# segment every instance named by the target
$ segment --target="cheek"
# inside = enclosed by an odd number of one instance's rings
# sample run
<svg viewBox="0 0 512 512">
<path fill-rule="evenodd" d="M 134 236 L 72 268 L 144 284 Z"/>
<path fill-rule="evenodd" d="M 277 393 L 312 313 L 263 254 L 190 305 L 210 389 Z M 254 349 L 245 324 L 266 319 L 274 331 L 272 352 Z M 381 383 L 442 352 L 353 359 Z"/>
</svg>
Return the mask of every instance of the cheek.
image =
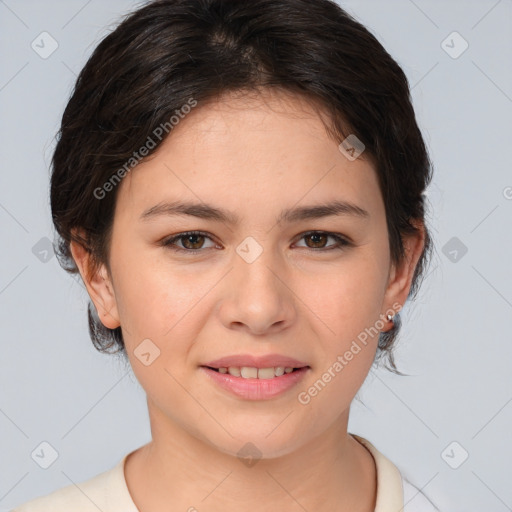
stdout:
<svg viewBox="0 0 512 512">
<path fill-rule="evenodd" d="M 130 256 L 115 260 L 114 253 L 111 260 L 117 262 L 113 270 L 115 280 L 116 300 L 121 322 L 127 333 L 126 344 L 135 344 L 146 338 L 153 339 L 162 349 L 164 340 L 175 338 L 185 328 L 191 329 L 190 321 L 195 315 L 189 315 L 204 295 L 207 283 L 168 264 L 165 260 L 165 256 L 157 255 L 152 251 L 131 251 Z"/>
<path fill-rule="evenodd" d="M 310 309 L 324 324 L 327 337 L 336 341 L 335 346 L 340 348 L 353 339 L 366 328 L 374 325 L 380 314 L 384 295 L 385 270 L 379 262 L 368 252 L 367 257 L 362 253 L 346 259 L 343 263 L 323 274 L 317 273 L 314 277 L 303 280 L 298 295 Z"/>
<path fill-rule="evenodd" d="M 365 272 L 343 270 L 325 280 L 325 293 L 319 293 L 318 288 L 304 289 L 305 296 L 309 296 L 310 300 L 305 301 L 309 308 L 320 321 L 314 320 L 318 328 L 318 343 L 322 351 L 315 373 L 315 379 L 308 388 L 303 388 L 299 403 L 310 407 L 309 412 L 314 416 L 322 416 L 326 422 L 334 421 L 339 413 L 347 408 L 366 378 L 375 358 L 380 329 L 384 326 L 379 321 L 383 296 L 381 283 L 382 279 L 379 266 L 363 265 Z"/>
<path fill-rule="evenodd" d="M 201 309 L 198 305 L 207 288 L 203 280 L 195 280 L 171 267 L 146 258 L 125 259 L 118 269 L 118 280 L 116 288 L 116 297 L 126 348 L 134 373 L 144 389 L 156 401 L 163 401 L 170 396 L 174 396 L 176 401 L 183 395 L 183 390 L 178 383 L 186 381 L 187 357 L 202 324 Z M 179 405 L 186 408 L 186 400 Z"/>
<path fill-rule="evenodd" d="M 374 349 L 370 345 L 364 346 L 360 344 L 359 352 L 351 354 L 351 359 L 347 361 L 344 351 L 340 351 L 333 355 L 323 367 L 318 369 L 315 379 L 310 382 L 309 386 L 299 390 L 298 401 L 307 412 L 309 418 L 320 418 L 323 424 L 332 424 L 344 412 L 348 410 L 355 396 L 365 380 L 373 362 L 375 353 Z"/>
</svg>

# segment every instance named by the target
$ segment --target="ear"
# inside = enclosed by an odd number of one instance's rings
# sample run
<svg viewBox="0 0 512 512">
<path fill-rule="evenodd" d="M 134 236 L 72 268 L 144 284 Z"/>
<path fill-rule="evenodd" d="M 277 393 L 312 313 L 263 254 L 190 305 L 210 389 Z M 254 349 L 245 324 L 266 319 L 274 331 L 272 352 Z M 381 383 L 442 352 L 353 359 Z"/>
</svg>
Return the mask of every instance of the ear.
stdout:
<svg viewBox="0 0 512 512">
<path fill-rule="evenodd" d="M 78 242 L 72 241 L 70 244 L 70 249 L 74 260 L 78 268 L 89 295 L 95 307 L 102 324 L 109 329 L 114 329 L 120 326 L 119 318 L 113 285 L 104 264 L 101 264 L 98 269 L 93 270 L 92 259 L 91 253 L 82 245 Z"/>
<path fill-rule="evenodd" d="M 403 240 L 405 256 L 401 264 L 397 266 L 393 264 L 391 268 L 383 304 L 388 311 L 393 310 L 397 312 L 402 308 L 409 294 L 415 270 L 425 244 L 425 227 L 423 222 L 417 221 L 413 223 L 419 232 L 410 234 L 402 238 Z"/>
</svg>

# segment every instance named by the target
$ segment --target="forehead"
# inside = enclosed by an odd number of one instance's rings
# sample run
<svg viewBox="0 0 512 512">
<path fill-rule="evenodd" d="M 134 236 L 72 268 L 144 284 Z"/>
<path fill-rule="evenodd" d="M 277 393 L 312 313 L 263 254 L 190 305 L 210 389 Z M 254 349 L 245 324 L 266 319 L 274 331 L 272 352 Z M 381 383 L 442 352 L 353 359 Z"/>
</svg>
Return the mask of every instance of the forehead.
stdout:
<svg viewBox="0 0 512 512">
<path fill-rule="evenodd" d="M 338 144 L 326 131 L 324 113 L 305 97 L 273 91 L 260 94 L 233 93 L 197 106 L 181 119 L 155 153 L 135 167 L 123 180 L 117 202 L 128 203 L 141 213 L 161 200 L 191 199 L 243 208 L 251 205 L 262 212 L 275 202 L 282 207 L 296 203 L 303 198 L 308 203 L 320 200 L 349 198 L 352 202 L 363 201 L 379 193 L 375 171 L 368 159 L 361 158 L 351 161 L 339 150 Z M 339 192 L 343 197 L 334 197 Z"/>
<path fill-rule="evenodd" d="M 162 145 L 161 152 L 182 144 L 187 145 L 191 150 L 210 151 L 215 147 L 220 146 L 234 150 L 242 144 L 248 153 L 255 149 L 262 151 L 263 145 L 274 155 L 279 154 L 279 148 L 288 149 L 295 143 L 316 140 L 328 141 L 329 137 L 321 118 L 329 118 L 319 103 L 304 96 L 281 90 L 262 89 L 257 91 L 233 91 L 200 104 L 183 118 L 173 129 L 170 135 Z M 283 139 L 289 139 L 285 145 Z"/>
</svg>

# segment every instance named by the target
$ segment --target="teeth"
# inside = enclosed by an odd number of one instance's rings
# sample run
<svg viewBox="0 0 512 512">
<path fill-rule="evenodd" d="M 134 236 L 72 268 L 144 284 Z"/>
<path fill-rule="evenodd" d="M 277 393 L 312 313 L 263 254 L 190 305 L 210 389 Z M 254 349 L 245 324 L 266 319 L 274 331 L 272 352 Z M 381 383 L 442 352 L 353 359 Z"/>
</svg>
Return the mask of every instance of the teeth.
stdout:
<svg viewBox="0 0 512 512">
<path fill-rule="evenodd" d="M 237 367 L 232 366 L 228 367 L 222 367 L 218 369 L 219 373 L 225 374 L 227 373 L 233 376 L 245 378 L 250 378 L 269 379 L 281 376 L 286 373 L 290 373 L 293 371 L 293 367 L 278 367 L 260 368 L 260 369 L 253 367 Z"/>
<path fill-rule="evenodd" d="M 271 379 L 275 377 L 275 369 L 271 367 L 272 368 L 264 368 L 258 369 L 257 373 L 257 377 L 260 379 Z M 244 373 L 242 375 L 245 377 Z"/>
<path fill-rule="evenodd" d="M 241 377 L 246 378 L 258 378 L 258 369 L 254 367 L 241 367 L 240 370 Z"/>
<path fill-rule="evenodd" d="M 228 370 L 228 372 L 230 375 L 240 377 L 241 375 L 240 368 L 238 367 L 229 367 Z"/>
</svg>

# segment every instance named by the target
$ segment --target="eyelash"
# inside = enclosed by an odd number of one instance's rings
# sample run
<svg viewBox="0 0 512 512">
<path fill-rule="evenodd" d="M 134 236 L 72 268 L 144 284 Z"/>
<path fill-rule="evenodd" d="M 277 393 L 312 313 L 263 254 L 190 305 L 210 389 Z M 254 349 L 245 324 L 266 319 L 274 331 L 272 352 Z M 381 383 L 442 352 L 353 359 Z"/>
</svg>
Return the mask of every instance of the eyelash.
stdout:
<svg viewBox="0 0 512 512">
<path fill-rule="evenodd" d="M 179 240 L 191 235 L 203 236 L 212 240 L 212 238 L 208 233 L 201 231 L 187 231 L 189 232 L 184 232 L 165 239 L 160 242 L 161 245 L 173 251 L 177 252 L 197 254 L 197 253 L 206 250 L 202 248 L 198 249 L 186 249 L 175 246 L 174 243 Z M 304 247 L 307 251 L 314 252 L 324 252 L 332 250 L 340 250 L 353 245 L 353 244 L 343 237 L 335 233 L 323 231 L 309 231 L 304 233 L 300 236 L 299 240 L 305 237 L 316 234 L 332 237 L 336 242 L 336 244 L 327 248 L 310 248 Z M 209 247 L 207 249 L 211 249 L 214 247 Z"/>
</svg>

